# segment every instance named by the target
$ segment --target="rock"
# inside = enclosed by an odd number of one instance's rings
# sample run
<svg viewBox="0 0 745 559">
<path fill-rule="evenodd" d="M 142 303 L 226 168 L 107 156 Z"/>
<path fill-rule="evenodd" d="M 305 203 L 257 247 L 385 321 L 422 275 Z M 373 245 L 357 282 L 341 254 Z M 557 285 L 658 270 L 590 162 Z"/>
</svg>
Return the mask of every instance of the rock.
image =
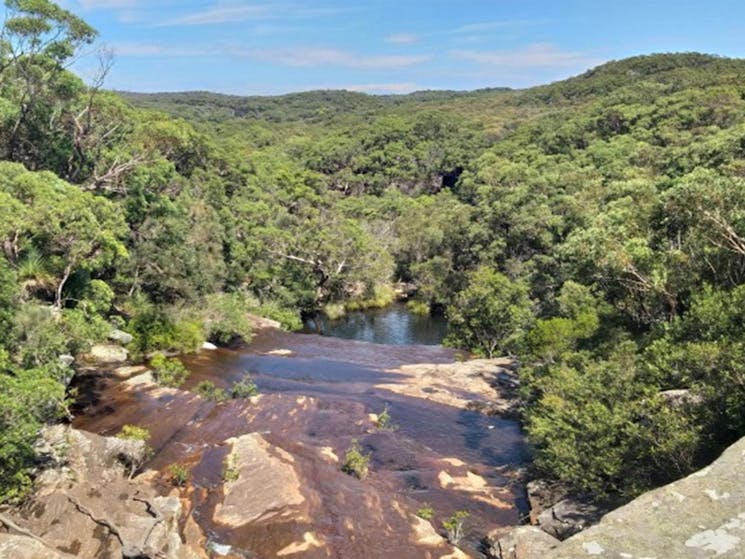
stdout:
<svg viewBox="0 0 745 559">
<path fill-rule="evenodd" d="M 227 459 L 238 479 L 227 481 L 224 486 L 224 499 L 215 509 L 214 520 L 226 526 L 239 527 L 258 520 L 265 520 L 286 514 L 290 510 L 302 504 L 305 500 L 300 491 L 300 481 L 292 465 L 293 457 L 278 447 L 271 447 L 257 432 L 226 441 L 232 445 L 232 450 Z"/>
<path fill-rule="evenodd" d="M 275 329 L 279 330 L 282 326 L 280 322 L 266 318 L 254 315 L 250 315 L 249 318 L 252 328 L 256 330 L 269 329 Z"/>
<path fill-rule="evenodd" d="M 65 367 L 70 367 L 75 361 L 75 360 L 74 356 L 68 354 L 64 354 L 59 356 L 58 357 L 58 361 Z"/>
<path fill-rule="evenodd" d="M 486 537 L 485 544 L 487 555 L 490 559 L 544 559 L 547 553 L 561 542 L 535 526 L 521 526 L 500 537 L 491 535 Z"/>
<path fill-rule="evenodd" d="M 113 341 L 117 342 L 121 344 L 126 345 L 132 342 L 134 338 L 131 334 L 125 332 L 118 329 L 114 329 L 108 334 L 108 338 Z"/>
<path fill-rule="evenodd" d="M 515 417 L 519 415 L 521 404 L 518 393 L 519 382 L 509 368 L 513 366 L 513 361 L 506 359 L 475 359 L 462 362 L 443 364 L 431 364 L 427 363 L 403 366 L 386 372 L 396 376 L 395 381 L 377 385 L 377 388 L 388 390 L 403 395 L 424 399 L 459 408 L 477 411 L 489 415 L 498 415 L 504 417 Z"/>
<path fill-rule="evenodd" d="M 557 539 L 563 540 L 585 529 L 598 521 L 608 510 L 590 502 L 568 498 L 560 501 L 542 512 L 537 518 L 539 526 L 543 531 Z"/>
<path fill-rule="evenodd" d="M 132 448 L 137 442 L 103 437 L 60 426 L 43 431 L 39 447 L 57 458 L 37 477 L 35 493 L 22 508 L 8 513 L 14 523 L 24 531 L 42 536 L 46 545 L 40 548 L 32 540 L 22 542 L 29 555 L 17 554 L 11 549 L 17 542 L 8 539 L 6 534 L 0 534 L 0 557 L 68 558 L 64 553 L 50 554 L 50 549 L 62 550 L 78 557 L 163 557 L 169 559 L 190 559 L 205 556 L 182 544 L 179 527 L 182 512 L 179 497 L 159 496 L 147 481 L 130 480 L 118 457 L 124 453 L 134 453 L 143 449 Z"/>
<path fill-rule="evenodd" d="M 556 503 L 567 497 L 567 491 L 559 485 L 540 479 L 536 479 L 527 483 L 526 489 L 530 510 L 530 523 L 534 525 L 538 523 L 538 518 L 541 513 Z"/>
<path fill-rule="evenodd" d="M 695 406 L 701 404 L 704 400 L 702 396 L 695 394 L 690 390 L 686 389 L 676 389 L 672 390 L 668 390 L 660 392 L 660 396 L 669 404 L 673 407 L 679 408 Z"/>
<path fill-rule="evenodd" d="M 46 546 L 38 540 L 25 536 L 0 533 L 0 557 L 7 559 L 72 559 L 74 556 Z"/>
<path fill-rule="evenodd" d="M 214 351 L 218 349 L 218 348 L 215 344 L 208 342 L 204 342 L 201 347 L 202 350 L 210 351 Z"/>
<path fill-rule="evenodd" d="M 92 347 L 90 351 L 90 357 L 96 362 L 100 364 L 121 363 L 126 362 L 128 357 L 128 352 L 126 349 L 116 345 L 106 344 L 97 344 Z"/>
<path fill-rule="evenodd" d="M 127 366 L 123 367 L 120 367 L 112 371 L 113 376 L 123 380 L 126 380 L 138 375 L 140 375 L 149 371 L 146 366 Z"/>
<path fill-rule="evenodd" d="M 580 557 L 618 558 L 637 558 L 648 557 L 685 559 L 690 558 L 716 557 L 724 559 L 745 557 L 745 437 L 730 447 L 710 466 L 686 478 L 647 493 L 605 516 L 600 523 L 570 538 L 546 555 L 547 559 L 574 559 Z"/>
</svg>

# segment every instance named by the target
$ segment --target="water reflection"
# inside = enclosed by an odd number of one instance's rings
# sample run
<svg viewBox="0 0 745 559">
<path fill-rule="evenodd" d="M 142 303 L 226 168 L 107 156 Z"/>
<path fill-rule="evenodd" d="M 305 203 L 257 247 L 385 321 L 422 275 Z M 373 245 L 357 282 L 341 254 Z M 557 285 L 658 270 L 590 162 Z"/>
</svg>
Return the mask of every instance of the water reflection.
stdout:
<svg viewBox="0 0 745 559">
<path fill-rule="evenodd" d="M 443 314 L 434 314 L 427 316 L 416 315 L 409 312 L 405 305 L 398 303 L 385 308 L 353 312 L 338 320 L 329 320 L 321 316 L 309 317 L 305 322 L 304 333 L 319 333 L 327 336 L 390 345 L 440 345 L 447 332 L 447 322 Z"/>
</svg>

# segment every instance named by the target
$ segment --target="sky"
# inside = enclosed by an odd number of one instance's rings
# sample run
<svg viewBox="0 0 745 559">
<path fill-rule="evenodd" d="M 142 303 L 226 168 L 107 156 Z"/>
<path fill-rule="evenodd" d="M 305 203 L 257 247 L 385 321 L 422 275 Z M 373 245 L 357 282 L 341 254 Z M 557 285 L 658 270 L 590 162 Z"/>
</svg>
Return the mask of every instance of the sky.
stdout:
<svg viewBox="0 0 745 559">
<path fill-rule="evenodd" d="M 99 31 L 99 43 L 114 51 L 114 63 L 105 83 L 106 88 L 144 92 L 203 90 L 243 95 L 270 95 L 317 89 L 343 89 L 374 93 L 402 93 L 430 89 L 470 90 L 487 87 L 527 87 L 570 77 L 604 62 L 639 54 L 692 51 L 745 58 L 745 1 L 741 0 L 430 0 L 62 0 L 57 3 L 79 15 Z M 84 76 L 92 76 L 97 61 L 92 48 L 76 62 L 74 69 Z"/>
</svg>

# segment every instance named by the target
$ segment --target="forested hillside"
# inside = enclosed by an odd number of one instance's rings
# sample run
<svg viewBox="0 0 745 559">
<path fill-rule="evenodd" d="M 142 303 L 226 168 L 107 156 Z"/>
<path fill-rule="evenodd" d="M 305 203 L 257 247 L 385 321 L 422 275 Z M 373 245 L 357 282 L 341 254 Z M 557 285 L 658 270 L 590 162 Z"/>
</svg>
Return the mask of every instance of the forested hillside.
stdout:
<svg viewBox="0 0 745 559">
<path fill-rule="evenodd" d="M 448 342 L 487 356 L 516 355 L 526 401 L 525 422 L 540 473 L 595 494 L 630 495 L 688 473 L 745 432 L 745 61 L 695 54 L 651 55 L 610 63 L 567 81 L 523 91 L 427 92 L 406 96 L 376 97 L 346 92 L 315 92 L 272 98 L 241 98 L 200 93 L 124 96 L 86 84 L 64 67 L 97 34 L 85 22 L 47 1 L 11 0 L 0 49 L 0 244 L 0 500 L 16 500 L 28 489 L 34 459 L 33 442 L 41 424 L 65 417 L 71 370 L 62 356 L 83 352 L 116 326 L 134 334 L 133 355 L 194 351 L 205 339 L 224 344 L 236 336 L 249 337 L 248 311 L 277 318 L 290 328 L 298 326 L 301 312 L 330 312 L 391 302 L 393 282 L 411 282 L 417 312 L 445 308 L 452 327 Z"/>
</svg>

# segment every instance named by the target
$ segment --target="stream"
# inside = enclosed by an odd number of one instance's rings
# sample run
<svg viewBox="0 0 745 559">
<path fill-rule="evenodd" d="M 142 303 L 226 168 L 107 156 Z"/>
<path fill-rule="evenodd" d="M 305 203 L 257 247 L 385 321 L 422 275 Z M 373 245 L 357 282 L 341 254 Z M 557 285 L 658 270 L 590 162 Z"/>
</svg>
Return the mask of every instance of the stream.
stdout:
<svg viewBox="0 0 745 559">
<path fill-rule="evenodd" d="M 163 474 L 172 463 L 188 464 L 192 482 L 182 495 L 193 518 L 207 537 L 230 557 L 257 558 L 284 556 L 284 550 L 300 549 L 291 557 L 386 558 L 445 557 L 412 535 L 413 514 L 426 504 L 435 510 L 432 526 L 442 534 L 442 521 L 459 509 L 470 513 L 461 547 L 470 557 L 480 557 L 480 540 L 488 531 L 517 524 L 524 509 L 519 473 L 528 458 L 519 423 L 410 395 L 403 387 L 411 381 L 398 371 L 412 365 L 434 368 L 462 360 L 465 356 L 436 344 L 444 333 L 444 325 L 409 315 L 402 306 L 324 326 L 325 335 L 287 333 L 272 329 L 258 330 L 252 342 L 240 348 L 201 352 L 181 359 L 192 373 L 181 390 L 135 389 L 104 371 L 88 378 L 81 390 L 85 395 L 74 427 L 105 435 L 114 435 L 127 423 L 149 428 L 155 452 L 147 467 Z M 215 511 L 224 496 L 221 479 L 227 439 L 255 431 L 287 457 L 299 480 L 305 504 L 236 528 L 215 521 Z M 189 392 L 204 379 L 224 389 L 250 372 L 262 395 L 256 404 L 233 401 L 222 404 L 204 402 Z M 342 457 L 353 439 L 371 456 L 370 476 L 362 482 L 340 472 L 338 466 L 318 458 L 325 455 Z M 387 408 L 395 429 L 376 430 L 368 417 Z M 466 390 L 453 385 L 440 388 L 425 387 L 421 392 L 450 390 L 458 398 L 470 399 Z M 310 537 L 323 545 L 292 547 Z M 353 339 L 389 341 L 385 344 Z"/>
</svg>

